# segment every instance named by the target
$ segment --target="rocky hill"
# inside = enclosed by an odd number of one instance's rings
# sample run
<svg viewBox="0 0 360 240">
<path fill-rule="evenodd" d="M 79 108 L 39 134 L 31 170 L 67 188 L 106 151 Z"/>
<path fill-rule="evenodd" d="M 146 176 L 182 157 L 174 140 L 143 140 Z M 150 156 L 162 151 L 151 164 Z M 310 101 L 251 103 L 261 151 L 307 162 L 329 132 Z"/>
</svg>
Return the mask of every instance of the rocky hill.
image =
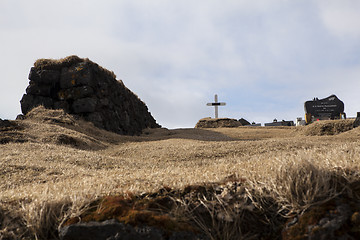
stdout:
<svg viewBox="0 0 360 240">
<path fill-rule="evenodd" d="M 83 59 L 76 56 L 70 56 L 63 59 L 56 60 L 48 59 L 40 59 L 36 61 L 30 71 L 29 78 L 30 82 L 21 100 L 21 107 L 23 114 L 27 113 L 33 108 L 40 105 L 50 109 L 62 109 L 76 117 L 80 117 L 91 122 L 97 127 L 120 134 L 132 135 L 141 133 L 144 128 L 156 128 L 160 127 L 150 113 L 146 105 L 132 92 L 127 88 L 121 80 L 116 80 L 115 74 L 103 68 L 88 59 Z"/>
</svg>

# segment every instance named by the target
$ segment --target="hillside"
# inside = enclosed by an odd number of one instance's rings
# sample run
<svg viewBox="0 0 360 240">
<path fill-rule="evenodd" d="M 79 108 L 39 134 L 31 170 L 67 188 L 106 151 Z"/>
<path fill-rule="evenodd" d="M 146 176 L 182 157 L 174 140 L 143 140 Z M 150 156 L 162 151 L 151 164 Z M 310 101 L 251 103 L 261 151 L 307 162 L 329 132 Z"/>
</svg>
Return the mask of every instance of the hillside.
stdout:
<svg viewBox="0 0 360 240">
<path fill-rule="evenodd" d="M 106 196 L 119 196 L 131 203 L 137 199 L 162 199 L 166 196 L 175 202 L 164 211 L 175 221 L 188 223 L 209 239 L 286 239 L 304 239 L 308 235 L 333 237 L 344 236 L 354 239 L 360 236 L 360 171 L 360 128 L 351 129 L 352 121 L 338 121 L 317 123 L 306 127 L 249 127 L 202 129 L 147 129 L 139 136 L 123 136 L 95 128 L 92 124 L 74 118 L 59 110 L 46 110 L 40 107 L 28 113 L 25 120 L 12 121 L 0 127 L 0 239 L 57 239 L 59 228 L 70 223 L 69 219 L 89 218 L 93 220 L 91 206 Z M 340 228 L 324 226 L 325 217 L 330 223 L 335 219 Z M 346 207 L 346 212 L 339 215 L 328 213 Z M 158 210 L 152 219 L 159 219 Z M 195 209 L 202 209 L 206 214 L 200 213 Z M 180 230 L 189 229 L 181 225 Z M 142 210 L 150 211 L 146 206 Z M 152 225 L 158 227 L 158 221 Z M 147 217 L 146 224 L 151 222 Z"/>
</svg>

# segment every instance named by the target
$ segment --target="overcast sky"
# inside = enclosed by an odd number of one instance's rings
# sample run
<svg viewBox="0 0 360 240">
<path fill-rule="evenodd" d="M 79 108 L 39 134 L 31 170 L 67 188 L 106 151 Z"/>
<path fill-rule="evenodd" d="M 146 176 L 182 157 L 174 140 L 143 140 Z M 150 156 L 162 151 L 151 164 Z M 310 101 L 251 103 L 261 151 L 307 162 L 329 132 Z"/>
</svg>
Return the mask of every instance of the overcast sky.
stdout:
<svg viewBox="0 0 360 240">
<path fill-rule="evenodd" d="M 28 84 L 28 72 L 37 58 L 62 58 L 71 55 L 87 58 L 112 71 L 122 80 L 126 86 L 143 100 L 158 123 L 167 128 L 177 128 L 194 127 L 198 120 L 205 117 L 214 117 L 214 109 L 205 105 L 213 101 L 215 93 L 227 105 L 219 108 L 219 117 L 244 118 L 252 122 L 271 122 L 274 118 L 292 120 L 304 116 L 303 103 L 316 97 L 323 98 L 335 93 L 345 104 L 345 111 L 348 116 L 355 116 L 360 107 L 360 0 L 164 0 L 63 0 L 59 1 L 41 0 L 0 0 L 0 82 L 0 118 L 14 119 L 21 111 L 19 102 Z"/>
</svg>

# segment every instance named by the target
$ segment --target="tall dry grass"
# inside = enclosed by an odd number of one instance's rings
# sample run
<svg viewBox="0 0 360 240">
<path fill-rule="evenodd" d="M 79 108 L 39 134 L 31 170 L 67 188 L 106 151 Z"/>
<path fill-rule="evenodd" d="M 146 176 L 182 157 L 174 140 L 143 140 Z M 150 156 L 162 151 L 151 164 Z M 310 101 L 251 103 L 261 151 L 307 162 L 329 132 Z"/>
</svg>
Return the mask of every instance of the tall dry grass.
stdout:
<svg viewBox="0 0 360 240">
<path fill-rule="evenodd" d="M 34 67 L 40 70 L 61 70 L 61 68 L 68 67 L 80 63 L 86 63 L 93 66 L 105 74 L 115 79 L 116 77 L 117 76 L 113 72 L 106 69 L 93 62 L 87 58 L 81 58 L 75 55 L 72 55 L 67 57 L 59 59 L 39 59 L 34 62 Z"/>
<path fill-rule="evenodd" d="M 331 136 L 306 136 L 304 132 L 307 128 L 255 128 L 243 127 L 206 130 L 202 129 L 152 130 L 145 131 L 144 135 L 132 137 L 115 135 L 95 128 L 81 121 L 62 117 L 63 122 L 59 121 L 61 115 L 52 114 L 50 119 L 44 111 L 43 117 L 31 118 L 16 122 L 18 127 L 0 133 L 15 139 L 0 146 L 0 239 L 56 239 L 58 229 L 68 217 L 77 217 L 86 210 L 91 201 L 103 196 L 128 192 L 139 194 L 156 191 L 164 186 L 176 189 L 182 189 L 189 185 L 222 182 L 230 176 L 235 176 L 235 179 L 246 179 L 241 190 L 231 191 L 232 195 L 212 193 L 205 198 L 201 195 L 189 205 L 181 199 L 175 199 L 179 204 L 178 212 L 198 223 L 211 239 L 249 239 L 258 237 L 244 222 L 255 222 L 260 217 L 266 229 L 270 231 L 278 228 L 280 216 L 285 217 L 294 212 L 299 212 L 336 196 L 344 191 L 351 191 L 345 186 L 359 180 L 360 155 L 359 130 L 355 129 L 347 132 Z M 202 219 L 195 209 L 201 209 L 212 219 L 206 218 Z M 226 196 L 239 201 L 230 204 Z M 15 138 L 24 138 L 27 142 L 17 142 Z M 237 180 L 228 180 L 230 184 Z"/>
</svg>

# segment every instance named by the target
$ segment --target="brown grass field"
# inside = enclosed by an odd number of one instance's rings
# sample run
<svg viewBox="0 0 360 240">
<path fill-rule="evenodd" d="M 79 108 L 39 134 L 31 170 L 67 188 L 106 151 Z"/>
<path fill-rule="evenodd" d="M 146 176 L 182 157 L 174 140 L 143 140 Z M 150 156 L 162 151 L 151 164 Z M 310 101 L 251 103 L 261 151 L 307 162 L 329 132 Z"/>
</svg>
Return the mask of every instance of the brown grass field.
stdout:
<svg viewBox="0 0 360 240">
<path fill-rule="evenodd" d="M 224 191 L 214 197 L 223 209 L 221 214 L 208 206 L 204 198 L 198 199 L 215 218 L 222 219 L 213 224 L 213 229 L 205 233 L 213 239 L 256 239 L 256 225 L 253 230 L 230 232 L 231 227 L 226 228 L 226 222 L 243 226 L 234 219 L 239 215 L 239 208 L 243 212 L 261 212 L 268 216 L 266 225 L 272 231 L 271 236 L 281 233 L 277 224 L 285 221 L 288 216 L 301 213 L 313 206 L 334 198 L 346 191 L 353 197 L 354 202 L 359 203 L 360 188 L 347 186 L 359 186 L 360 180 L 360 128 L 351 129 L 352 120 L 325 121 L 302 127 L 248 127 L 205 129 L 146 129 L 141 136 L 122 136 L 95 128 L 89 123 L 78 120 L 58 110 L 46 110 L 40 107 L 29 113 L 25 120 L 11 121 L 9 125 L 0 128 L 0 239 L 56 239 L 56 232 L 69 218 L 78 216 L 85 212 L 91 202 L 104 196 L 125 194 L 140 196 L 150 192 L 156 192 L 165 187 L 180 190 L 193 185 L 225 184 L 237 182 L 242 183 L 241 194 L 244 200 L 241 206 L 224 202 L 233 198 Z M 179 199 L 175 199 L 183 207 L 177 214 L 186 216 L 197 222 L 200 229 L 205 223 L 189 213 L 190 205 Z M 250 219 L 252 215 L 242 215 Z"/>
</svg>

